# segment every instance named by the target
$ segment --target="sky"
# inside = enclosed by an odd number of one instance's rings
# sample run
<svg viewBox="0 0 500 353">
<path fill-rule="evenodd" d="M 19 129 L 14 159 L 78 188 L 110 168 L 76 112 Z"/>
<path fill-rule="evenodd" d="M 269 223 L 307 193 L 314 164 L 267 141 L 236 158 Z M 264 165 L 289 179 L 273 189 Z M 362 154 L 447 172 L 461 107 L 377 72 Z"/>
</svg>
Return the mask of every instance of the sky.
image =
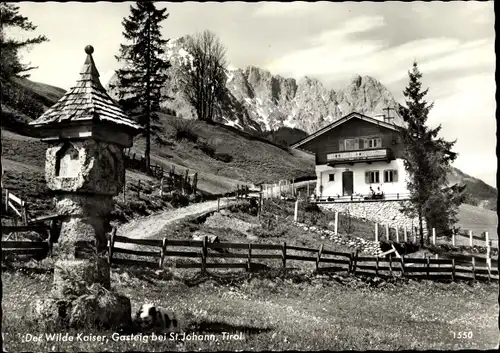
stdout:
<svg viewBox="0 0 500 353">
<path fill-rule="evenodd" d="M 343 88 L 355 74 L 373 76 L 388 88 L 399 102 L 404 103 L 403 91 L 408 82 L 408 71 L 416 59 L 423 74 L 423 87 L 430 87 L 426 99 L 435 104 L 427 120 L 431 126 L 442 125 L 441 136 L 448 140 L 457 140 L 454 149 L 459 155 L 453 166 L 496 187 L 497 160 L 495 150 L 496 146 L 495 95 L 494 9 L 493 1 L 483 2 L 370 2 L 292 2 L 288 3 L 270 2 L 247 3 L 239 2 L 174 3 L 157 2 L 157 7 L 166 8 L 170 16 L 163 23 L 162 32 L 165 38 L 173 39 L 208 29 L 216 34 L 227 48 L 226 56 L 231 67 L 244 68 L 251 65 L 267 69 L 272 73 L 298 79 L 304 75 L 320 79 L 329 88 Z M 32 80 L 68 89 L 75 83 L 85 58 L 84 47 L 90 43 L 95 49 L 93 56 L 104 85 L 119 66 L 115 59 L 120 43 L 124 41 L 121 20 L 130 13 L 130 2 L 118 3 L 103 2 L 91 3 L 75 2 L 61 3 L 47 2 L 43 3 L 23 2 L 19 4 L 21 14 L 29 18 L 38 28 L 33 34 L 45 34 L 51 41 L 36 46 L 23 53 L 23 60 L 39 67 L 30 74 Z M 12 32 L 17 37 L 25 34 Z"/>
</svg>

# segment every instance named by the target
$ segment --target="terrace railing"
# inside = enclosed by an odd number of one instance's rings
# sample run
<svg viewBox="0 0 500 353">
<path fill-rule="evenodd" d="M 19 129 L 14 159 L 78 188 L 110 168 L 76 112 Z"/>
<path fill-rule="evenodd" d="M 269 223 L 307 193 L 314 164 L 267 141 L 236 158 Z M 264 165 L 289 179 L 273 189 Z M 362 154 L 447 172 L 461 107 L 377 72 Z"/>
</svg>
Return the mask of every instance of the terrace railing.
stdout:
<svg viewBox="0 0 500 353">
<path fill-rule="evenodd" d="M 408 200 L 410 197 L 410 193 L 392 193 L 384 194 L 386 193 L 378 194 L 363 194 L 358 193 L 350 195 L 323 195 L 315 198 L 311 198 L 311 202 L 323 203 L 332 202 L 360 201 L 378 201 L 385 200 L 389 201 L 398 200 Z"/>
</svg>

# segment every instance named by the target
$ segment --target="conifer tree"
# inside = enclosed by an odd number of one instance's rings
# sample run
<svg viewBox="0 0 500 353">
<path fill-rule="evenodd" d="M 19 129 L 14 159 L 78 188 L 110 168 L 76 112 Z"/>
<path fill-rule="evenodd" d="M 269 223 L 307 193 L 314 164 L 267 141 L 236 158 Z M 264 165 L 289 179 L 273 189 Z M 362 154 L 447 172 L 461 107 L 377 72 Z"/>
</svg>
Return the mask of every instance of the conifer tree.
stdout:
<svg viewBox="0 0 500 353">
<path fill-rule="evenodd" d="M 428 115 L 434 104 L 428 104 L 425 98 L 429 89 L 422 90 L 421 75 L 416 62 L 414 61 L 412 71 L 408 72 L 409 82 L 403 93 L 406 99 L 406 107 L 400 104 L 399 111 L 400 115 L 407 124 L 407 128 L 402 131 L 402 139 L 405 145 L 404 158 L 405 168 L 410 176 L 407 182 L 407 187 L 410 193 L 410 205 L 402 209 L 407 215 L 419 217 L 420 241 L 422 247 L 424 242 L 423 225 L 423 219 L 427 224 L 427 241 L 429 237 L 430 229 L 443 223 L 449 225 L 454 221 L 458 205 L 463 201 L 463 187 L 447 188 L 447 175 L 456 156 L 451 150 L 456 141 L 449 142 L 437 137 L 442 127 L 430 128 L 427 124 Z"/>
<path fill-rule="evenodd" d="M 162 94 L 161 90 L 168 77 L 167 70 L 171 66 L 169 61 L 164 58 L 165 48 L 168 41 L 162 38 L 160 23 L 169 17 L 165 9 L 156 9 L 154 2 L 138 1 L 135 5 L 130 7 L 130 14 L 128 18 L 124 18 L 122 22 L 124 29 L 123 35 L 129 44 L 120 44 L 120 54 L 115 59 L 125 64 L 123 68 L 116 71 L 117 77 L 117 84 L 110 86 L 118 89 L 119 102 L 126 111 L 145 127 L 146 148 L 145 153 L 145 168 L 149 173 L 150 167 L 151 133 L 158 133 L 161 129 L 158 123 L 158 116 L 155 112 L 159 110 L 161 100 L 167 98 Z"/>
<path fill-rule="evenodd" d="M 32 45 L 42 43 L 48 41 L 46 37 L 42 35 L 29 39 L 19 40 L 8 38 L 5 32 L 6 28 L 15 28 L 27 31 L 34 31 L 37 27 L 30 22 L 27 17 L 22 16 L 19 12 L 19 7 L 14 3 L 0 2 L 0 42 L 1 58 L 0 69 L 1 73 L 0 76 L 2 83 L 6 83 L 13 77 L 29 77 L 28 71 L 37 68 L 26 64 L 21 63 L 19 56 L 19 51 Z"/>
</svg>

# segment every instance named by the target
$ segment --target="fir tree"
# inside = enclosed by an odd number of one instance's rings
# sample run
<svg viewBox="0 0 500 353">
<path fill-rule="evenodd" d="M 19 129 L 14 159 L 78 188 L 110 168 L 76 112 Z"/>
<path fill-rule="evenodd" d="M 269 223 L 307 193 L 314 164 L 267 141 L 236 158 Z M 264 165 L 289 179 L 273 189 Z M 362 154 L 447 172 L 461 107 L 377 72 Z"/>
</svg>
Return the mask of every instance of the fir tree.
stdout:
<svg viewBox="0 0 500 353">
<path fill-rule="evenodd" d="M 423 219 L 427 222 L 428 238 L 430 229 L 439 225 L 450 225 L 455 219 L 458 205 L 463 201 L 463 188 L 447 188 L 447 175 L 451 168 L 450 164 L 457 157 L 451 150 L 456 141 L 449 142 L 437 137 L 442 127 L 431 128 L 427 126 L 428 115 L 433 106 L 424 99 L 429 89 L 423 90 L 421 81 L 422 75 L 418 69 L 417 63 L 414 61 L 412 71 L 408 73 L 409 77 L 409 83 L 403 93 L 406 99 L 406 107 L 400 105 L 399 110 L 400 115 L 407 124 L 407 129 L 402 130 L 402 138 L 405 146 L 404 157 L 405 168 L 410 176 L 407 185 L 410 195 L 410 205 L 402 210 L 409 215 L 418 217 L 420 232 L 420 244 L 424 244 L 423 227 Z"/>
<path fill-rule="evenodd" d="M 12 77 L 29 77 L 28 71 L 37 68 L 26 64 L 21 63 L 19 56 L 19 51 L 35 44 L 40 44 L 49 40 L 43 34 L 33 38 L 22 40 L 17 40 L 7 37 L 5 33 L 5 28 L 17 28 L 26 31 L 34 31 L 37 27 L 30 22 L 27 17 L 22 16 L 19 12 L 19 7 L 12 3 L 0 2 L 0 28 L 1 72 L 0 77 L 3 84 L 10 81 Z"/>
<path fill-rule="evenodd" d="M 150 169 L 151 134 L 161 131 L 158 116 L 155 112 L 159 110 L 161 100 L 167 98 L 160 92 L 168 77 L 166 73 L 171 63 L 164 58 L 165 47 L 169 40 L 162 39 L 160 23 L 169 17 L 165 9 L 157 9 L 153 2 L 147 2 L 137 2 L 136 7 L 130 6 L 130 16 L 123 19 L 124 30 L 123 35 L 130 44 L 120 44 L 120 55 L 116 57 L 118 61 L 125 64 L 123 68 L 116 71 L 117 77 L 117 84 L 110 87 L 118 89 L 119 102 L 128 113 L 136 118 L 139 123 L 145 126 L 146 147 L 145 152 L 145 164 L 146 172 Z"/>
</svg>

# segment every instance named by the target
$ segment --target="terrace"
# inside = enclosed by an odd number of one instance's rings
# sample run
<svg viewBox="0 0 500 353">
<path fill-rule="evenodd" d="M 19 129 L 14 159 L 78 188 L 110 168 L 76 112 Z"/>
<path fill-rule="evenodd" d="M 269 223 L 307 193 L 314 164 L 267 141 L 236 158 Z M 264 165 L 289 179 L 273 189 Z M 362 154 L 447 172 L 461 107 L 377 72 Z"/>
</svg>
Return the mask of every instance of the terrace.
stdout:
<svg viewBox="0 0 500 353">
<path fill-rule="evenodd" d="M 353 201 L 354 202 L 363 202 L 386 201 L 409 200 L 410 196 L 410 193 L 378 194 L 363 194 L 358 193 L 350 195 L 332 195 L 328 196 L 324 195 L 316 198 L 311 198 L 311 202 L 320 203 L 345 202 Z"/>
</svg>

